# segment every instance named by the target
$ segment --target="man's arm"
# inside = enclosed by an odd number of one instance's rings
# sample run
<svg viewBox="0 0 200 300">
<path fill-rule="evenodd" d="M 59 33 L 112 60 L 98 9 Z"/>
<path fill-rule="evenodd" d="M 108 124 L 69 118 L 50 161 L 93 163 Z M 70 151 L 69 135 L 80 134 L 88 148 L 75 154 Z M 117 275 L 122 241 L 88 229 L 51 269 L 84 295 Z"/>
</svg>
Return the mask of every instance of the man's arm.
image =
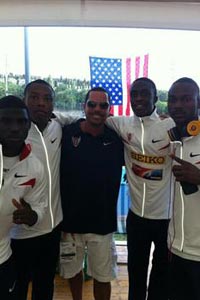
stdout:
<svg viewBox="0 0 200 300">
<path fill-rule="evenodd" d="M 113 130 L 120 136 L 121 136 L 120 123 L 121 125 L 122 117 L 108 117 L 105 122 L 106 125 Z"/>
<path fill-rule="evenodd" d="M 73 115 L 69 113 L 62 113 L 57 111 L 53 113 L 54 117 L 55 120 L 60 123 L 61 126 L 68 125 L 72 123 L 74 123 L 82 117 L 79 115 Z"/>
</svg>

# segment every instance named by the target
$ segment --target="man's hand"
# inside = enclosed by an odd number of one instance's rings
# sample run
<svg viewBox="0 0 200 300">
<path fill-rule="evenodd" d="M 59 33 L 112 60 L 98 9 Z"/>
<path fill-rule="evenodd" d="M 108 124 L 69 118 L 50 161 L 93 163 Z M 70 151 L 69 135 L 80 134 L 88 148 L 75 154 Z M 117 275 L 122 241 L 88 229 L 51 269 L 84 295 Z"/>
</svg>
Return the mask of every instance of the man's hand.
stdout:
<svg viewBox="0 0 200 300">
<path fill-rule="evenodd" d="M 194 165 L 173 155 L 170 156 L 180 165 L 174 165 L 172 169 L 174 175 L 177 181 L 179 181 L 191 183 L 195 185 L 200 185 L 200 169 L 199 169 Z"/>
<path fill-rule="evenodd" d="M 13 205 L 17 208 L 13 213 L 13 222 L 16 224 L 25 224 L 31 226 L 32 226 L 36 223 L 38 218 L 37 214 L 25 200 L 21 198 L 19 202 L 16 199 L 12 199 L 12 201 Z"/>
</svg>

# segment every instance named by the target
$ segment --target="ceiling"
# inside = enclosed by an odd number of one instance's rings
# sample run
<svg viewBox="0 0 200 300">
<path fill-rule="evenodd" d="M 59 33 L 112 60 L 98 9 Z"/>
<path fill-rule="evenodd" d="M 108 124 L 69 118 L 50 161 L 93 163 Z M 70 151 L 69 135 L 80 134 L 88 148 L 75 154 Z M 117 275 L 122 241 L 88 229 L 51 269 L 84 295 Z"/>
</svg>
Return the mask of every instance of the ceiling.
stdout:
<svg viewBox="0 0 200 300">
<path fill-rule="evenodd" d="M 0 26 L 90 26 L 113 27 L 157 28 L 164 29 L 177 29 L 200 30 L 200 1 L 143 1 L 125 0 L 123 1 L 115 0 L 33 0 L 0 0 Z"/>
</svg>

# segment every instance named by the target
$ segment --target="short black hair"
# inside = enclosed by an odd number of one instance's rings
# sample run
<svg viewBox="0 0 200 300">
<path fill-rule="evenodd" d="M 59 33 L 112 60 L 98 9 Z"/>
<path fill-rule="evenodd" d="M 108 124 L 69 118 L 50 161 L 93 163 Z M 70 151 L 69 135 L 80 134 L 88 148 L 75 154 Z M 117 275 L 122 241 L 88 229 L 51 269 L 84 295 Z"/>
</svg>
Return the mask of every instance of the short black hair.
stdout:
<svg viewBox="0 0 200 300">
<path fill-rule="evenodd" d="M 145 81 L 149 83 L 152 87 L 154 92 L 154 97 L 157 97 L 157 89 L 155 83 L 153 82 L 154 81 L 146 77 L 140 77 L 133 81 L 132 85 L 131 83 L 130 95 L 132 98 L 133 89 L 134 89 L 133 87 L 136 82 L 141 81 Z"/>
<path fill-rule="evenodd" d="M 106 93 L 108 96 L 108 100 L 110 104 L 110 96 L 108 92 L 108 90 L 107 92 L 104 88 L 100 87 L 93 87 L 95 88 L 91 88 L 87 93 L 85 97 L 85 101 L 84 102 L 86 103 L 89 97 L 90 92 L 97 91 Z"/>
<path fill-rule="evenodd" d="M 30 116 L 29 111 L 26 105 L 22 100 L 22 99 L 16 96 L 12 95 L 9 95 L 5 96 L 1 98 L 0 99 L 0 109 L 11 108 L 25 109 L 27 112 L 27 114 L 30 121 Z"/>
<path fill-rule="evenodd" d="M 194 85 L 196 88 L 199 96 L 200 91 L 199 87 L 195 80 L 191 79 L 193 78 L 186 77 L 182 77 L 178 79 L 174 82 L 173 83 L 170 88 L 169 91 L 170 93 L 170 91 L 173 86 L 174 85 L 178 83 L 188 83 Z"/>
<path fill-rule="evenodd" d="M 31 86 L 34 84 L 39 84 L 48 86 L 51 90 L 53 94 L 53 96 L 55 96 L 55 92 L 52 86 L 46 81 L 41 79 L 37 79 L 37 80 L 32 81 L 27 84 L 24 90 L 24 96 L 26 96 L 26 94 Z"/>
<path fill-rule="evenodd" d="M 27 107 L 23 101 L 22 100 L 22 99 L 16 96 L 12 95 L 9 95 L 5 96 L 1 98 L 0 99 L 0 109 L 9 108 L 18 108 L 18 107 L 20 108 L 27 109 Z"/>
</svg>

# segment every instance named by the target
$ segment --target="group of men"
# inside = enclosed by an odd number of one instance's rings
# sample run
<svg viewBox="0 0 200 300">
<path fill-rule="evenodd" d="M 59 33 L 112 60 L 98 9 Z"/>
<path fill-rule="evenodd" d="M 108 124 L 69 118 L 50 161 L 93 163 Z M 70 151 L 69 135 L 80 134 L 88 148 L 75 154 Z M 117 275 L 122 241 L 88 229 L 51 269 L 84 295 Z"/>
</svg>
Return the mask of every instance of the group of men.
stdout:
<svg viewBox="0 0 200 300">
<path fill-rule="evenodd" d="M 0 100 L 1 183 L 0 214 L 0 280 L 4 283 L 0 287 L 0 292 L 4 300 L 26 300 L 29 282 L 32 281 L 32 300 L 53 300 L 54 279 L 59 255 L 60 242 L 65 249 L 61 257 L 60 268 L 62 275 L 69 280 L 73 300 L 82 300 L 83 275 L 82 271 L 86 248 L 87 248 L 88 272 L 94 281 L 94 300 L 111 300 L 111 282 L 116 276 L 116 252 L 113 234 L 117 229 L 117 219 L 116 210 L 122 165 L 125 164 L 131 200 L 127 221 L 129 300 L 200 300 L 200 292 L 198 281 L 200 274 L 200 241 L 199 237 L 200 225 L 198 221 L 200 207 L 199 198 L 200 171 L 199 166 L 199 134 L 193 135 L 186 128 L 191 121 L 198 121 L 198 111 L 200 104 L 199 87 L 191 78 L 181 78 L 171 85 L 168 95 L 168 109 L 170 118 L 161 120 L 156 111 L 157 91 L 154 82 L 146 77 L 134 80 L 130 91 L 133 116 L 109 117 L 110 99 L 108 92 L 101 88 L 92 88 L 86 95 L 84 105 L 85 118 L 76 121 L 69 117 L 61 121 L 65 123 L 63 130 L 59 116 L 53 115 L 54 90 L 48 83 L 42 80 L 33 81 L 26 86 L 23 101 L 14 96 L 7 96 Z M 147 283 L 149 260 L 152 242 L 154 246 L 152 265 L 148 287 Z"/>
</svg>

